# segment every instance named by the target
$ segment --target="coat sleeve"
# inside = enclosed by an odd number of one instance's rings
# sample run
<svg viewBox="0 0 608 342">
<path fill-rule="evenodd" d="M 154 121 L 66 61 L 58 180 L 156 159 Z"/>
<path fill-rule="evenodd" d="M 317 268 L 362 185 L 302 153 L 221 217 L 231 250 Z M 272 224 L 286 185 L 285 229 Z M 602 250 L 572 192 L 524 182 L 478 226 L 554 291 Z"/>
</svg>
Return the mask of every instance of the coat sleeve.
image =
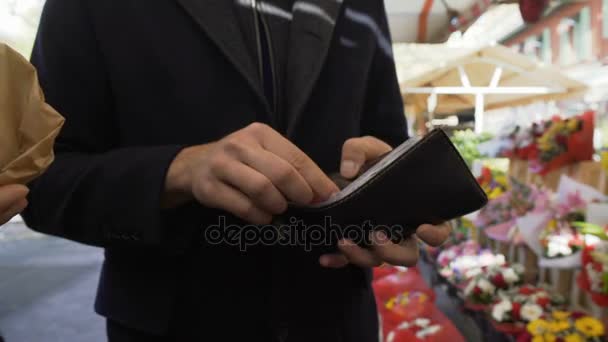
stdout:
<svg viewBox="0 0 608 342">
<path fill-rule="evenodd" d="M 30 184 L 29 206 L 23 214 L 26 225 L 37 231 L 96 246 L 102 246 L 130 244 L 156 247 L 164 242 L 166 237 L 163 222 L 168 213 L 161 211 L 160 205 L 167 168 L 183 146 L 119 147 L 118 128 L 114 115 L 112 96 L 101 52 L 98 49 L 92 25 L 87 19 L 86 2 L 81 0 L 48 0 L 44 8 L 31 59 L 38 71 L 40 82 L 48 103 L 60 112 L 67 120 L 54 146 L 55 160 L 45 174 Z"/>
<path fill-rule="evenodd" d="M 373 31 L 377 38 L 376 50 L 368 79 L 366 99 L 361 127 L 363 134 L 377 137 L 395 147 L 408 138 L 407 127 L 404 110 L 404 106 L 397 78 L 395 63 L 392 50 L 392 41 L 388 23 L 384 1 L 377 1 L 379 9 L 376 15 L 377 25 Z"/>
</svg>

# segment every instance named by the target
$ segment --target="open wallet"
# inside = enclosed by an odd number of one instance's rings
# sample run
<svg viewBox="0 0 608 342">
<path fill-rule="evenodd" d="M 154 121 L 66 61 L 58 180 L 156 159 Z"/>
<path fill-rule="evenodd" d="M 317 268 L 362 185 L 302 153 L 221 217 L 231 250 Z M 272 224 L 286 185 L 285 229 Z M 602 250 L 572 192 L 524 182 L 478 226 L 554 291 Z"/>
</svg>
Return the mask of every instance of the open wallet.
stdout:
<svg viewBox="0 0 608 342">
<path fill-rule="evenodd" d="M 286 212 L 275 220 L 275 225 L 291 225 L 299 221 L 298 227 L 307 231 L 308 238 L 317 240 L 323 234 L 322 244 L 326 247 L 336 243 L 339 239 L 348 238 L 363 246 L 370 245 L 369 234 L 373 229 L 382 229 L 393 242 L 398 242 L 411 236 L 421 224 L 439 224 L 478 210 L 487 204 L 488 199 L 457 150 L 443 130 L 435 129 L 421 138 L 411 138 L 388 153 L 365 165 L 357 177 L 352 180 L 346 180 L 335 174 L 332 178 L 342 190 L 326 201 L 308 206 L 299 206 L 292 203 Z"/>
</svg>

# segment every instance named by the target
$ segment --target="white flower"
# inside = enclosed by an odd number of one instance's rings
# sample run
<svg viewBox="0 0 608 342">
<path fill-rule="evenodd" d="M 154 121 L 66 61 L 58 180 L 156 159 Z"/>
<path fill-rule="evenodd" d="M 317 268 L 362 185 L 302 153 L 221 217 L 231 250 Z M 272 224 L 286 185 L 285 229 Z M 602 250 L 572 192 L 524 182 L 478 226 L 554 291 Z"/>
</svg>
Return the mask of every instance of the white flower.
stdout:
<svg viewBox="0 0 608 342">
<path fill-rule="evenodd" d="M 465 278 L 469 279 L 475 277 L 480 274 L 482 273 L 482 272 L 481 268 L 473 268 L 465 272 Z"/>
<path fill-rule="evenodd" d="M 527 303 L 528 304 L 524 304 L 521 308 L 520 314 L 523 319 L 529 322 L 539 319 L 542 316 L 543 312 L 542 308 L 539 305 Z"/>
<path fill-rule="evenodd" d="M 397 328 L 399 330 L 406 330 L 410 328 L 411 327 L 411 323 L 409 322 L 404 322 L 400 324 Z"/>
<path fill-rule="evenodd" d="M 476 282 L 474 281 L 470 281 L 465 288 L 464 291 L 465 296 L 469 297 L 475 287 L 476 286 Z"/>
<path fill-rule="evenodd" d="M 547 256 L 553 258 L 551 257 L 556 257 L 560 255 L 564 256 L 568 256 L 574 254 L 572 249 L 569 245 L 569 241 L 574 237 L 570 234 L 564 234 L 562 235 L 557 235 L 549 237 L 547 249 Z"/>
<path fill-rule="evenodd" d="M 512 309 L 512 303 L 508 300 L 503 300 L 497 304 L 493 306 L 492 311 L 492 316 L 496 321 L 501 322 L 504 320 L 504 317 L 506 313 L 511 311 Z"/>
<path fill-rule="evenodd" d="M 494 293 L 495 289 L 495 287 L 492 283 L 487 280 L 482 278 L 477 282 L 477 286 L 485 293 Z"/>
<path fill-rule="evenodd" d="M 523 274 L 525 272 L 525 268 L 522 264 L 516 263 L 518 264 L 514 264 L 510 267 L 519 275 Z"/>
<path fill-rule="evenodd" d="M 428 327 L 419 331 L 415 334 L 418 339 L 422 339 L 426 337 L 427 336 L 436 334 L 440 329 L 441 331 L 441 326 L 436 324 Z"/>
<path fill-rule="evenodd" d="M 506 268 L 502 274 L 505 281 L 506 282 L 509 284 L 511 284 L 515 283 L 519 281 L 519 275 L 515 272 L 513 268 Z"/>
<path fill-rule="evenodd" d="M 430 320 L 426 318 L 417 318 L 416 320 L 415 318 L 414 324 L 422 328 L 426 327 L 430 324 Z"/>
</svg>

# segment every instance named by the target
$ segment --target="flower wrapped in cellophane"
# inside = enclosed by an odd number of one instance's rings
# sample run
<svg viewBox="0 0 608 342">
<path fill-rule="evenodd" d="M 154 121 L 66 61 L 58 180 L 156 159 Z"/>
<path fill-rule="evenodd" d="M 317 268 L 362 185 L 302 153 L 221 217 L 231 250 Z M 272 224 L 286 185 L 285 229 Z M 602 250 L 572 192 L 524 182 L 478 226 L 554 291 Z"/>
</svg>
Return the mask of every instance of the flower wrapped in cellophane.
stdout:
<svg viewBox="0 0 608 342">
<path fill-rule="evenodd" d="M 496 329 L 506 334 L 516 335 L 525 331 L 526 323 L 536 320 L 564 307 L 566 300 L 561 296 L 556 294 L 544 287 L 537 287 L 528 285 L 523 286 L 500 292 L 499 297 L 490 308 L 490 314 L 492 322 Z"/>
<path fill-rule="evenodd" d="M 537 140 L 538 153 L 537 157 L 530 160 L 530 171 L 543 175 L 567 165 L 580 161 L 591 160 L 594 152 L 593 146 L 594 128 L 594 112 L 588 112 L 575 117 L 564 119 L 557 117 L 550 121 L 548 126 L 544 133 Z"/>
<path fill-rule="evenodd" d="M 518 264 L 510 265 L 503 264 L 490 267 L 485 267 L 481 269 L 479 274 L 469 280 L 464 290 L 465 302 L 471 307 L 479 307 L 491 304 L 498 296 L 502 291 L 506 291 L 520 285 L 523 281 L 523 274 L 524 270 L 523 266 Z"/>
<path fill-rule="evenodd" d="M 487 249 L 481 249 L 477 243 L 466 242 L 460 251 L 450 251 L 440 254 L 440 266 L 439 274 L 456 287 L 463 287 L 471 279 L 482 273 L 484 268 L 486 269 L 492 267 L 504 265 L 507 262 L 505 256 L 501 254 L 496 254 Z"/>
<path fill-rule="evenodd" d="M 582 269 L 577 280 L 580 287 L 589 293 L 594 303 L 601 307 L 608 307 L 608 226 L 604 227 L 588 224 L 581 225 L 581 230 L 585 235 L 585 247 L 582 254 Z"/>
<path fill-rule="evenodd" d="M 541 342 L 550 341 L 581 342 L 589 341 L 590 342 L 602 342 L 606 340 L 606 333 L 604 324 L 599 320 L 582 312 L 554 311 L 553 312 L 530 322 L 527 324 L 525 332 L 517 338 L 517 342 Z"/>
</svg>

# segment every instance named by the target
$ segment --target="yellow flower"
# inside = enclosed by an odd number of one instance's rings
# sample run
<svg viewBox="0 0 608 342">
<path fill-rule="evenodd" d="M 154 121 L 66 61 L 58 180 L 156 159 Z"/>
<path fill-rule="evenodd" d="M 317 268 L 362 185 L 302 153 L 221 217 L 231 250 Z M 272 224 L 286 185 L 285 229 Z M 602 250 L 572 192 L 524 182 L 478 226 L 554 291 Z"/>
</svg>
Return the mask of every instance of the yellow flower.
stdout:
<svg viewBox="0 0 608 342">
<path fill-rule="evenodd" d="M 570 131 L 576 131 L 578 128 L 579 123 L 578 120 L 573 119 L 569 121 L 568 121 L 567 125 L 567 129 Z"/>
<path fill-rule="evenodd" d="M 496 176 L 495 179 L 496 182 L 501 185 L 506 186 L 508 182 L 507 177 L 505 176 Z"/>
<path fill-rule="evenodd" d="M 553 318 L 560 321 L 563 320 L 565 320 L 569 318 L 571 314 L 570 312 L 555 310 L 552 314 Z"/>
<path fill-rule="evenodd" d="M 584 339 L 581 335 L 574 333 L 566 336 L 565 335 L 564 341 L 567 342 L 583 342 L 587 339 Z"/>
<path fill-rule="evenodd" d="M 604 335 L 604 327 L 602 323 L 598 320 L 592 317 L 584 317 L 575 321 L 575 325 L 576 329 L 585 335 L 589 337 L 600 337 Z"/>
<path fill-rule="evenodd" d="M 538 319 L 531 322 L 527 325 L 527 328 L 528 332 L 534 336 L 542 336 L 548 330 L 549 324 L 548 322 L 542 319 Z"/>
<path fill-rule="evenodd" d="M 498 197 L 503 194 L 502 190 L 499 188 L 494 188 L 488 195 L 489 199 L 494 199 Z"/>
<path fill-rule="evenodd" d="M 551 321 L 549 324 L 549 330 L 554 333 L 558 333 L 561 332 L 570 328 L 570 323 L 567 321 L 562 320 L 558 321 Z"/>
<path fill-rule="evenodd" d="M 544 338 L 542 337 L 544 336 L 538 335 L 540 336 L 535 336 L 532 338 L 532 342 L 545 342 Z"/>
<path fill-rule="evenodd" d="M 557 338 L 556 337 L 554 334 L 550 333 L 546 333 L 545 335 L 544 333 L 544 341 L 547 342 L 555 342 Z"/>
</svg>

